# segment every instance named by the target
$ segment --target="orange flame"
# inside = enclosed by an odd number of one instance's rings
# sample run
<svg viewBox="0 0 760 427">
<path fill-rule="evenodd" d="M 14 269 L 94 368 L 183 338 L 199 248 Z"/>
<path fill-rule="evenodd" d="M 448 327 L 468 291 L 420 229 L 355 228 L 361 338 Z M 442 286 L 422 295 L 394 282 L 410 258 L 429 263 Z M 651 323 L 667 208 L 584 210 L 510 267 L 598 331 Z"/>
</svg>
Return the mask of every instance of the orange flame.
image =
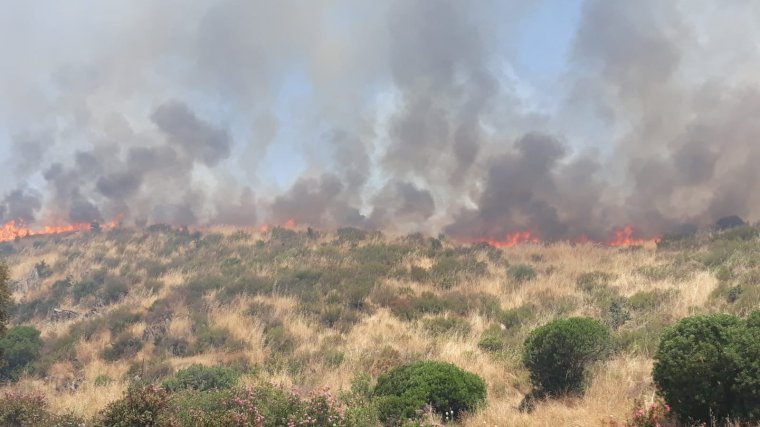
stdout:
<svg viewBox="0 0 760 427">
<path fill-rule="evenodd" d="M 60 226 L 45 226 L 38 229 L 34 229 L 28 226 L 22 221 L 11 220 L 0 227 L 0 241 L 10 241 L 19 238 L 34 236 L 67 233 L 85 230 L 89 230 L 91 226 L 89 223 L 72 224 Z"/>
<path fill-rule="evenodd" d="M 297 224 L 295 220 L 291 218 L 290 218 L 283 224 L 278 227 L 281 227 L 287 229 L 293 229 L 295 228 Z M 259 232 L 264 233 L 268 232 L 268 231 L 273 227 L 268 224 L 264 223 L 266 224 L 261 224 L 259 227 Z"/>
<path fill-rule="evenodd" d="M 530 243 L 537 244 L 542 242 L 539 236 L 531 231 L 526 230 L 508 234 L 503 240 L 489 239 L 480 240 L 494 247 L 500 248 L 505 247 L 513 247 L 519 244 Z"/>
<path fill-rule="evenodd" d="M 619 247 L 639 245 L 650 243 L 657 243 L 660 239 L 659 237 L 649 238 L 640 238 L 632 237 L 635 231 L 633 226 L 629 225 L 622 228 L 615 229 L 613 232 L 613 237 L 607 244 L 612 247 Z"/>
<path fill-rule="evenodd" d="M 39 228 L 33 228 L 29 226 L 22 220 L 11 220 L 0 226 L 0 242 L 10 241 L 21 238 L 36 236 L 51 235 L 69 233 L 80 231 L 86 231 L 92 229 L 92 223 L 79 223 L 56 226 L 47 225 Z M 119 227 L 124 217 L 121 213 L 108 223 L 100 225 L 102 229 L 113 229 Z"/>
</svg>

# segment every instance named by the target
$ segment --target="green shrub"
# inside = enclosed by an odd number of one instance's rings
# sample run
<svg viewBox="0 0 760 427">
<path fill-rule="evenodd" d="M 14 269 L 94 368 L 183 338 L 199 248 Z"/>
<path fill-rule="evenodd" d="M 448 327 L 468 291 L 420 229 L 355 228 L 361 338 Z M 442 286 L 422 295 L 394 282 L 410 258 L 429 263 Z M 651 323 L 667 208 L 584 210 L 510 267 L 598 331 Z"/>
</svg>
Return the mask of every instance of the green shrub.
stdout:
<svg viewBox="0 0 760 427">
<path fill-rule="evenodd" d="M 536 307 L 531 304 L 524 304 L 526 305 L 503 311 L 500 317 L 500 323 L 507 329 L 517 328 L 534 319 L 536 315 Z"/>
<path fill-rule="evenodd" d="M 585 389 L 589 366 L 594 362 L 605 357 L 610 347 L 610 338 L 608 330 L 599 322 L 590 318 L 577 317 L 555 320 L 533 330 L 526 339 L 524 345 L 523 362 L 530 373 L 530 377 L 536 395 L 557 396 L 570 393 L 582 393 Z"/>
<path fill-rule="evenodd" d="M 170 401 L 168 392 L 162 388 L 154 385 L 142 387 L 133 384 L 122 398 L 111 403 L 101 411 L 95 424 L 99 427 L 126 427 L 167 425 L 160 422 L 161 418 L 169 416 Z"/>
<path fill-rule="evenodd" d="M 714 420 L 722 421 L 728 418 L 736 420 L 760 420 L 760 375 L 760 334 L 755 323 L 760 314 L 753 313 L 746 322 L 727 314 L 713 314 L 689 317 L 681 320 L 664 334 L 654 358 L 653 378 L 659 392 L 683 421 L 710 423 Z"/>
<path fill-rule="evenodd" d="M 90 280 L 87 280 L 76 283 L 73 287 L 72 290 L 72 295 L 75 301 L 78 302 L 87 296 L 94 295 L 100 287 L 100 285 L 94 281 Z"/>
<path fill-rule="evenodd" d="M 740 416 L 748 420 L 756 421 L 760 420 L 760 311 L 755 311 L 747 317 L 744 331 L 738 338 L 735 347 L 738 365 L 740 369 L 736 376 L 735 391 L 740 397 Z"/>
<path fill-rule="evenodd" d="M 273 353 L 290 354 L 294 350 L 297 344 L 296 339 L 283 325 L 278 325 L 265 330 L 264 345 L 268 347 Z"/>
<path fill-rule="evenodd" d="M 120 336 L 107 347 L 101 351 L 101 356 L 104 360 L 113 362 L 121 359 L 130 358 L 136 355 L 143 348 L 143 343 L 140 339 L 129 334 L 125 334 Z"/>
<path fill-rule="evenodd" d="M 15 380 L 19 377 L 26 367 L 39 358 L 43 343 L 40 337 L 40 331 L 30 326 L 17 326 L 8 330 L 4 336 L 0 337 L 0 379 L 8 379 Z"/>
<path fill-rule="evenodd" d="M 500 326 L 494 325 L 485 330 L 481 335 L 481 337 L 478 343 L 478 347 L 488 352 L 498 352 L 504 349 L 505 345 L 504 334 Z"/>
<path fill-rule="evenodd" d="M 172 392 L 188 389 L 203 391 L 215 389 L 225 389 L 230 388 L 235 385 L 239 377 L 239 373 L 233 369 L 221 366 L 206 366 L 199 364 L 194 364 L 189 367 L 181 370 L 176 373 L 172 378 L 162 383 L 163 387 Z"/>
<path fill-rule="evenodd" d="M 416 412 L 426 404 L 430 405 L 435 413 L 442 415 L 448 411 L 453 412 L 453 418 L 460 419 L 464 412 L 473 410 L 484 402 L 486 397 L 486 384 L 479 376 L 463 370 L 451 364 L 437 361 L 420 361 L 400 366 L 380 376 L 374 390 L 374 395 L 379 398 L 378 402 L 381 420 L 388 424 L 414 417 Z"/>
<path fill-rule="evenodd" d="M 469 334 L 471 328 L 468 322 L 464 319 L 457 317 L 437 317 L 429 319 L 425 319 L 423 326 L 426 331 L 432 335 L 436 336 L 465 335 Z"/>
<path fill-rule="evenodd" d="M 531 267 L 527 265 L 521 264 L 517 264 L 519 265 L 510 266 L 507 271 L 507 275 L 510 280 L 515 283 L 519 284 L 533 280 L 537 277 L 536 271 Z"/>
<path fill-rule="evenodd" d="M 673 290 L 660 290 L 656 289 L 651 291 L 640 291 L 628 298 L 627 304 L 632 310 L 640 312 L 647 311 L 652 311 L 673 300 L 677 291 Z"/>
<path fill-rule="evenodd" d="M 78 418 L 70 414 L 60 415 L 54 415 L 49 411 L 46 399 L 42 395 L 11 391 L 7 391 L 0 398 L 0 425 L 12 427 L 78 427 L 84 425 L 84 420 Z"/>
</svg>

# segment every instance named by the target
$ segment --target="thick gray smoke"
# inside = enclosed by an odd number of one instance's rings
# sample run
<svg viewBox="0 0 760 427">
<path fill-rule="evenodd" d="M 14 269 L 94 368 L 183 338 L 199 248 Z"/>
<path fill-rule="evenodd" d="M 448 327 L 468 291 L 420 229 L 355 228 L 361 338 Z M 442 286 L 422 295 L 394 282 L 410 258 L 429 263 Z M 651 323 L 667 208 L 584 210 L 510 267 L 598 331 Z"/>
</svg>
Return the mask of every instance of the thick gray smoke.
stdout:
<svg viewBox="0 0 760 427">
<path fill-rule="evenodd" d="M 320 227 L 352 226 L 445 233 L 471 240 L 529 230 L 547 239 L 579 238 L 605 239 L 617 227 L 634 224 L 643 236 L 666 232 L 684 223 L 706 225 L 727 214 L 760 220 L 760 123 L 753 117 L 760 108 L 760 47 L 760 7 L 749 1 L 579 0 L 578 27 L 563 35 L 555 22 L 537 21 L 535 15 L 560 6 L 553 2 L 424 0 L 363 1 L 325 0 L 302 2 L 292 0 L 132 1 L 116 6 L 90 0 L 64 2 L 10 2 L 0 20 L 0 141 L 6 148 L 0 221 L 21 220 L 30 223 L 107 221 L 121 215 L 129 222 L 246 225 L 296 223 Z M 547 39 L 567 40 L 568 49 L 545 53 L 523 36 L 538 22 Z M 523 61 L 544 55 L 559 55 L 561 65 L 550 66 L 549 81 L 532 76 Z M 556 12 L 555 20 L 569 19 L 564 12 Z"/>
</svg>

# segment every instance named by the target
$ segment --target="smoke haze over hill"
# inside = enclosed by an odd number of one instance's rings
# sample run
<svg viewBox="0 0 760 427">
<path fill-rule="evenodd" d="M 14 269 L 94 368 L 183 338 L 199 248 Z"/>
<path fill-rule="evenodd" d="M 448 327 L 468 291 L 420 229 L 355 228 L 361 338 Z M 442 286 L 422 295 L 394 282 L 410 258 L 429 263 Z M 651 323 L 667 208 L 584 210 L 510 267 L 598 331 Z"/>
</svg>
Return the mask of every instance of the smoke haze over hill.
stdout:
<svg viewBox="0 0 760 427">
<path fill-rule="evenodd" d="M 186 224 L 279 224 L 289 221 L 322 227 L 352 226 L 446 233 L 471 240 L 530 229 L 545 239 L 604 238 L 615 229 L 632 223 L 644 235 L 660 234 L 689 221 L 703 226 L 726 214 L 760 220 L 760 123 L 754 117 L 760 109 L 760 33 L 760 6 L 750 1 L 578 0 L 576 18 L 568 35 L 557 29 L 569 18 L 554 2 L 422 0 L 374 1 L 323 0 L 304 2 L 289 0 L 135 1 L 118 4 L 83 0 L 30 2 L 10 1 L 0 19 L 0 142 L 5 150 L 0 220 L 33 223 L 107 221 L 121 214 L 126 220 Z M 545 65 L 547 78 L 532 76 L 525 57 L 555 54 L 561 66 Z M 539 33 L 556 42 L 556 50 L 546 53 L 527 35 Z M 536 14 L 547 12 L 552 19 L 536 28 Z"/>
</svg>

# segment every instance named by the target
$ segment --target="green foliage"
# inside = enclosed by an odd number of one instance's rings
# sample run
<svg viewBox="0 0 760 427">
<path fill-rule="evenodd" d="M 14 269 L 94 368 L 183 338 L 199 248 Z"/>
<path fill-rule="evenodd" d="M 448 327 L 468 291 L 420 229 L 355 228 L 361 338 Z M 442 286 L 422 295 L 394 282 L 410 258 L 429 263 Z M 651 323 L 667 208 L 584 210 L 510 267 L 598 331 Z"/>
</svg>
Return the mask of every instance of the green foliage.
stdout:
<svg viewBox="0 0 760 427">
<path fill-rule="evenodd" d="M 425 319 L 423 326 L 427 332 L 434 336 L 468 335 L 471 329 L 469 324 L 466 320 L 459 317 L 436 317 L 429 319 Z"/>
<path fill-rule="evenodd" d="M 115 339 L 109 346 L 102 350 L 100 354 L 103 359 L 107 361 L 113 362 L 121 359 L 130 358 L 136 355 L 143 348 L 143 343 L 140 339 L 129 334 L 123 334 Z"/>
<path fill-rule="evenodd" d="M 499 317 L 500 322 L 506 329 L 518 328 L 531 321 L 536 317 L 536 312 L 537 310 L 535 306 L 531 304 L 525 304 L 518 307 L 503 311 Z"/>
<path fill-rule="evenodd" d="M 485 330 L 482 334 L 478 343 L 478 347 L 488 352 L 498 352 L 503 350 L 505 346 L 504 333 L 500 326 L 494 325 Z"/>
<path fill-rule="evenodd" d="M 236 383 L 239 377 L 239 373 L 233 369 L 221 366 L 206 366 L 199 364 L 194 364 L 189 367 L 181 370 L 176 373 L 173 378 L 163 382 L 163 387 L 170 391 L 175 392 L 180 390 L 189 389 L 200 391 L 216 389 L 225 389 L 233 387 Z"/>
<path fill-rule="evenodd" d="M 95 424 L 99 427 L 124 427 L 169 425 L 161 422 L 169 415 L 168 410 L 170 406 L 169 395 L 167 391 L 160 387 L 153 385 L 142 387 L 133 384 L 122 398 L 111 403 L 101 411 Z"/>
<path fill-rule="evenodd" d="M 664 334 L 656 353 L 653 376 L 658 391 L 683 421 L 711 423 L 713 419 L 721 421 L 730 418 L 735 420 L 754 421 L 760 420 L 760 363 L 760 330 L 756 327 L 760 313 L 755 312 L 745 321 L 726 314 L 713 314 L 689 317 L 681 320 Z"/>
<path fill-rule="evenodd" d="M 17 326 L 8 330 L 4 336 L 0 337 L 0 356 L 0 379 L 4 379 L 17 380 L 26 367 L 38 359 L 43 343 L 40 337 L 40 331 L 30 326 Z"/>
<path fill-rule="evenodd" d="M 606 356 L 610 348 L 610 338 L 608 330 L 599 322 L 590 318 L 576 317 L 555 320 L 533 330 L 526 339 L 524 345 L 523 362 L 530 373 L 530 378 L 537 395 L 560 396 L 560 395 L 582 393 L 585 389 L 589 366 Z"/>
<path fill-rule="evenodd" d="M 537 273 L 533 268 L 528 265 L 521 264 L 510 266 L 507 270 L 507 277 L 514 283 L 519 284 L 533 280 L 537 277 Z"/>
<path fill-rule="evenodd" d="M 640 291 L 628 298 L 627 303 L 628 307 L 637 312 L 644 312 L 653 311 L 669 303 L 674 300 L 677 291 L 669 290 L 668 291 L 655 289 L 650 291 Z"/>
<path fill-rule="evenodd" d="M 54 415 L 49 411 L 46 399 L 41 395 L 12 391 L 4 393 L 0 398 L 0 425 L 12 427 L 79 427 L 84 425 L 84 420 L 78 418 L 70 414 L 58 415 Z"/>
<path fill-rule="evenodd" d="M 435 284 L 444 289 L 448 289 L 458 285 L 461 281 L 483 276 L 487 271 L 487 267 L 485 263 L 478 261 L 470 254 L 459 254 L 453 251 L 446 251 L 442 255 L 438 256 L 435 263 L 429 271 L 429 277 Z"/>
<path fill-rule="evenodd" d="M 91 280 L 84 280 L 73 285 L 72 291 L 72 296 L 77 303 L 88 296 L 93 295 L 99 290 L 100 286 L 101 285 Z"/>
<path fill-rule="evenodd" d="M 381 420 L 389 426 L 404 420 L 415 417 L 416 412 L 426 404 L 430 405 L 437 414 L 441 415 L 452 410 L 454 419 L 460 419 L 464 412 L 471 411 L 486 401 L 486 386 L 484 381 L 476 375 L 463 370 L 449 363 L 434 361 L 419 361 L 397 367 L 379 377 L 373 393 L 378 399 L 378 404 Z"/>
</svg>

